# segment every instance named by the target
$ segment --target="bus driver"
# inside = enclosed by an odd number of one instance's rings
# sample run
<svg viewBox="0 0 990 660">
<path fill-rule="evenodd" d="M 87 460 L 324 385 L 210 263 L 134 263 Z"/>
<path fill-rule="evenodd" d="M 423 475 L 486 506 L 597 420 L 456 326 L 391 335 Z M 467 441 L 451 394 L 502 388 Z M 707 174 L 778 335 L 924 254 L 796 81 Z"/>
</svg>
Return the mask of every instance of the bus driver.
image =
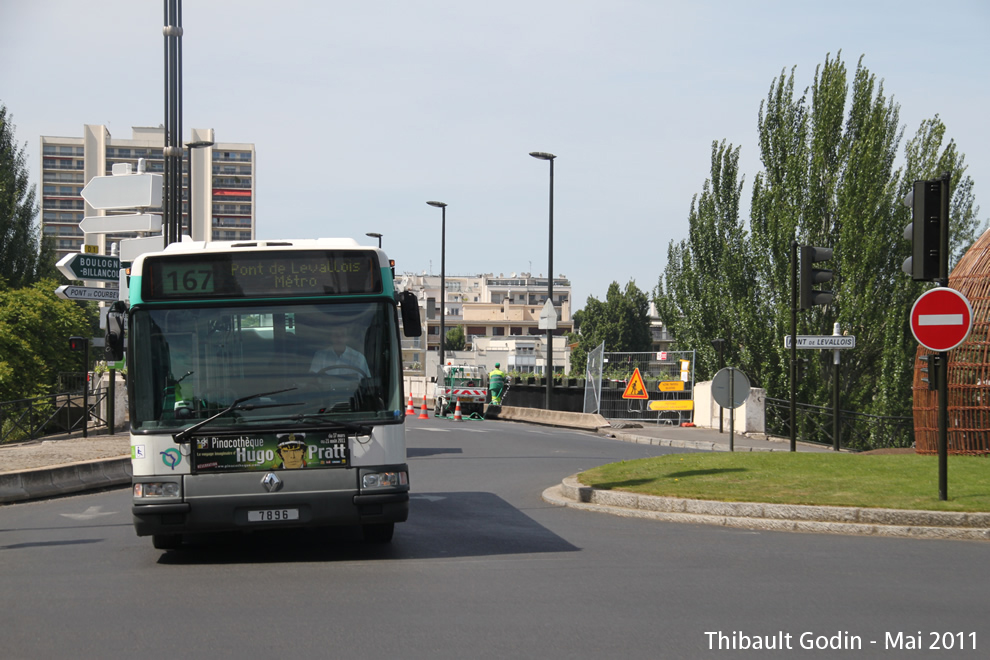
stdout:
<svg viewBox="0 0 990 660">
<path fill-rule="evenodd" d="M 311 372 L 345 376 L 349 373 L 355 378 L 359 377 L 370 377 L 370 372 L 365 356 L 347 344 L 347 328 L 339 323 L 329 326 L 331 344 L 329 348 L 317 350 L 310 367 Z"/>
</svg>

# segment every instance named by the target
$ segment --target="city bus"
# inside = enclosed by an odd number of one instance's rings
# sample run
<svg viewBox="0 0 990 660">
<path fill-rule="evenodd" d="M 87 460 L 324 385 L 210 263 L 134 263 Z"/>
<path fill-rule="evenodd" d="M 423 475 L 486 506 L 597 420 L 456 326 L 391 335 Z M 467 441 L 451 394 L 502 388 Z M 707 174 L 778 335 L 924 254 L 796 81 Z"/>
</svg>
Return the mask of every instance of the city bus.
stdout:
<svg viewBox="0 0 990 660">
<path fill-rule="evenodd" d="M 412 293 L 394 291 L 394 269 L 381 249 L 365 247 L 350 239 L 234 242 L 178 242 L 133 260 L 127 282 L 129 304 L 110 310 L 109 327 L 125 327 L 132 469 L 132 514 L 137 535 L 150 536 L 156 549 L 176 549 L 193 534 L 349 525 L 359 527 L 368 542 L 388 543 L 397 523 L 407 520 L 410 488 L 405 445 L 400 327 L 408 337 L 422 333 L 417 299 Z M 108 333 L 108 352 L 124 351 L 123 333 Z"/>
</svg>

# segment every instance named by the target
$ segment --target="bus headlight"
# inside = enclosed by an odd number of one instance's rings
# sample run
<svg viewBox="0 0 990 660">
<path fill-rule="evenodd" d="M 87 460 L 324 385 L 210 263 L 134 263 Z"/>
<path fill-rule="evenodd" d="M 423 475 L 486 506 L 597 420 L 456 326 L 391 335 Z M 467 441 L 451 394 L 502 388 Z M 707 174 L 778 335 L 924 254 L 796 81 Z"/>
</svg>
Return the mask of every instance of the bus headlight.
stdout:
<svg viewBox="0 0 990 660">
<path fill-rule="evenodd" d="M 133 486 L 133 493 L 134 497 L 139 499 L 146 498 L 164 498 L 179 497 L 180 493 L 180 485 L 176 482 L 166 481 L 168 482 L 151 482 L 135 483 Z"/>
<path fill-rule="evenodd" d="M 368 473 L 363 475 L 362 480 L 362 489 L 391 488 L 409 485 L 406 471 L 394 471 L 392 472 Z"/>
</svg>

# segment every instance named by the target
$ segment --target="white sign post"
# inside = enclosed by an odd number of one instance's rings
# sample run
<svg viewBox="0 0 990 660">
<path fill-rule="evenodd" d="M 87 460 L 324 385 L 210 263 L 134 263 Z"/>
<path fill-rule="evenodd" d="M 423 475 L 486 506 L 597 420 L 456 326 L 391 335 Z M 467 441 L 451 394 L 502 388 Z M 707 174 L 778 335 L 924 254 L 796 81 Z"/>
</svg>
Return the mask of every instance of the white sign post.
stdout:
<svg viewBox="0 0 990 660">
<path fill-rule="evenodd" d="M 151 173 L 112 176 L 103 176 L 95 177 L 80 191 L 83 198 L 92 208 L 107 210 L 162 206 L 162 175 Z"/>
<path fill-rule="evenodd" d="M 834 350 L 855 348 L 856 339 L 855 336 L 838 336 L 834 335 L 826 336 L 799 336 L 796 337 L 797 341 L 796 349 L 832 349 Z M 784 344 L 787 349 L 791 348 L 791 335 L 785 335 L 784 340 Z"/>
<path fill-rule="evenodd" d="M 126 214 L 124 215 L 100 216 L 92 216 L 84 217 L 79 226 L 84 233 L 149 232 L 160 232 L 162 228 L 162 216 L 155 214 Z"/>
<path fill-rule="evenodd" d="M 56 295 L 62 299 L 73 300 L 118 301 L 119 293 L 118 288 L 104 288 L 86 287 L 67 285 L 59 286 L 55 291 Z"/>
<path fill-rule="evenodd" d="M 548 299 L 542 309 L 539 317 L 538 328 L 545 330 L 553 330 L 557 329 L 557 316 L 556 311 L 551 301 Z"/>
</svg>

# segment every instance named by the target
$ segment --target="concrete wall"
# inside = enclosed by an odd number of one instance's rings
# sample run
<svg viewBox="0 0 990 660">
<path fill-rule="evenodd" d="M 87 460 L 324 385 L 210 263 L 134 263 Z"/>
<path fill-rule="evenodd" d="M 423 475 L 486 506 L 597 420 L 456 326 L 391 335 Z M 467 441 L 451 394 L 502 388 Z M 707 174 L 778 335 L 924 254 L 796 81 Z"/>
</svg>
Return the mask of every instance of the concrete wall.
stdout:
<svg viewBox="0 0 990 660">
<path fill-rule="evenodd" d="M 734 411 L 735 422 L 734 431 L 738 433 L 765 433 L 764 423 L 765 390 L 758 388 L 752 388 L 746 401 Z M 711 395 L 711 381 L 695 383 L 694 396 L 695 405 L 694 416 L 694 422 L 697 427 L 719 428 L 719 414 L 720 408 Z M 730 423 L 730 409 L 722 409 L 722 427 L 728 431 Z"/>
</svg>

